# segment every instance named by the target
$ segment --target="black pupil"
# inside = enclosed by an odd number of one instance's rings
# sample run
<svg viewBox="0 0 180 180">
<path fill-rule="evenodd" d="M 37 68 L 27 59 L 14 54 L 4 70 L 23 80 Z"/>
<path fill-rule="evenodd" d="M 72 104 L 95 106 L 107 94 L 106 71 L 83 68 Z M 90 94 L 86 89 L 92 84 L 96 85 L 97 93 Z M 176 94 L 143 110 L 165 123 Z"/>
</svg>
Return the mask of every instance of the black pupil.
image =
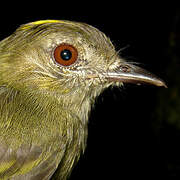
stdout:
<svg viewBox="0 0 180 180">
<path fill-rule="evenodd" d="M 60 54 L 62 59 L 65 60 L 66 60 L 66 61 L 71 59 L 72 55 L 71 51 L 67 49 L 64 49 L 63 52 L 62 50 Z"/>
</svg>

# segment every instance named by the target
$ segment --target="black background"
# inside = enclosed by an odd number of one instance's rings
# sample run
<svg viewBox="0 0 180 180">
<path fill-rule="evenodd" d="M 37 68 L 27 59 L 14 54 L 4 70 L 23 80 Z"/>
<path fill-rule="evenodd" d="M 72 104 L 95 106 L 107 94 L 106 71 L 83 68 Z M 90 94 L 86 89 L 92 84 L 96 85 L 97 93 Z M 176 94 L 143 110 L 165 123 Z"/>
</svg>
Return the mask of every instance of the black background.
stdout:
<svg viewBox="0 0 180 180">
<path fill-rule="evenodd" d="M 178 15 L 179 9 L 178 5 L 170 2 L 159 4 L 151 2 L 139 2 L 134 3 L 126 1 L 126 4 L 121 1 L 104 1 L 100 2 L 84 1 L 78 3 L 74 1 L 55 1 L 38 2 L 23 2 L 11 4 L 9 3 L 3 5 L 1 13 L 1 19 L 0 38 L 3 39 L 9 35 L 20 25 L 32 21 L 44 19 L 62 19 L 85 22 L 94 26 L 105 33 L 113 42 L 117 50 L 126 47 L 121 53 L 121 56 L 131 61 L 139 62 L 141 67 L 143 67 L 159 76 L 166 81 L 169 87 L 168 89 L 149 86 L 126 85 L 122 88 L 117 88 L 109 89 L 102 93 L 96 102 L 95 108 L 93 108 L 90 116 L 89 127 L 89 134 L 87 148 L 84 155 L 81 158 L 78 164 L 74 169 L 71 176 L 70 180 L 81 179 L 102 179 L 105 177 L 108 179 L 119 179 L 125 177 L 146 178 L 179 176 L 180 165 L 175 163 L 176 161 L 180 162 L 178 147 L 178 141 L 177 134 L 172 134 L 173 130 L 171 131 L 158 115 L 157 109 L 164 110 L 160 106 L 160 101 L 168 98 L 167 96 L 159 97 L 171 88 L 171 79 L 168 74 L 168 68 L 171 63 L 171 59 L 168 54 L 169 50 L 169 39 L 174 27 L 174 21 Z M 172 154 L 178 155 L 175 158 Z"/>
</svg>

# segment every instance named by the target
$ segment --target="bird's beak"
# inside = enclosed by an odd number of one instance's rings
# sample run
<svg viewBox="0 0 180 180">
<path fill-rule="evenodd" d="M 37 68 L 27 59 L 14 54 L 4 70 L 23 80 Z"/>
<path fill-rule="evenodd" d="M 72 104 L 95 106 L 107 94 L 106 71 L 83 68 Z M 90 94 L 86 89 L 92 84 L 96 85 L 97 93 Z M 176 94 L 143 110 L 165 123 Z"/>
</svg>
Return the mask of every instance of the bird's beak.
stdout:
<svg viewBox="0 0 180 180">
<path fill-rule="evenodd" d="M 125 63 L 120 64 L 116 70 L 110 70 L 106 73 L 105 77 L 110 81 L 116 81 L 124 83 L 128 83 L 143 84 L 151 84 L 157 86 L 163 86 L 167 88 L 167 87 L 164 81 L 153 74 L 145 70 L 144 69 L 134 65 L 123 62 Z"/>
</svg>

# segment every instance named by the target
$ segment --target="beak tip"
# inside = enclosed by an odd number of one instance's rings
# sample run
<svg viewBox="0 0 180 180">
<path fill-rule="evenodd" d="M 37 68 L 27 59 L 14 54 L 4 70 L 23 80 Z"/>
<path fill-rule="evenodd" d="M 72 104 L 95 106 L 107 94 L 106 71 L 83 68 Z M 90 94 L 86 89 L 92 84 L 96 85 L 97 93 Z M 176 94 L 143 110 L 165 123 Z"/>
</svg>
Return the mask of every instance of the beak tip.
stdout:
<svg viewBox="0 0 180 180">
<path fill-rule="evenodd" d="M 160 81 L 162 82 L 158 85 L 163 87 L 165 88 L 169 88 L 168 87 L 164 81 Z"/>
<path fill-rule="evenodd" d="M 152 84 L 154 84 L 156 86 L 161 87 L 168 88 L 168 87 L 164 80 L 161 79 L 157 77 L 156 76 L 154 80 L 153 78 Z"/>
</svg>

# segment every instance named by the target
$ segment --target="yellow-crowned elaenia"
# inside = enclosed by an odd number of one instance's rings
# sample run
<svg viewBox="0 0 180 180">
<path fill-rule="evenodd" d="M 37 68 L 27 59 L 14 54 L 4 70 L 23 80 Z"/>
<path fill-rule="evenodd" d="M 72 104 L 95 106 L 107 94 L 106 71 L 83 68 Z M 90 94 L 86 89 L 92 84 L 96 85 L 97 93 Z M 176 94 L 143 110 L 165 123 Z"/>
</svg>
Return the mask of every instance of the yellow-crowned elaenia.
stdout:
<svg viewBox="0 0 180 180">
<path fill-rule="evenodd" d="M 127 82 L 136 84 L 147 83 L 159 86 L 165 86 L 164 82 L 160 79 L 139 67 L 127 62 L 120 57 L 109 39 L 101 32 L 97 29 L 87 24 L 68 21 L 48 20 L 42 20 L 20 26 L 14 33 L 0 42 L 0 179 L 25 180 L 46 180 L 52 177 L 62 180 L 67 179 L 73 167 L 86 147 L 88 115 L 95 98 L 106 88 L 110 86 L 120 86 Z"/>
</svg>

